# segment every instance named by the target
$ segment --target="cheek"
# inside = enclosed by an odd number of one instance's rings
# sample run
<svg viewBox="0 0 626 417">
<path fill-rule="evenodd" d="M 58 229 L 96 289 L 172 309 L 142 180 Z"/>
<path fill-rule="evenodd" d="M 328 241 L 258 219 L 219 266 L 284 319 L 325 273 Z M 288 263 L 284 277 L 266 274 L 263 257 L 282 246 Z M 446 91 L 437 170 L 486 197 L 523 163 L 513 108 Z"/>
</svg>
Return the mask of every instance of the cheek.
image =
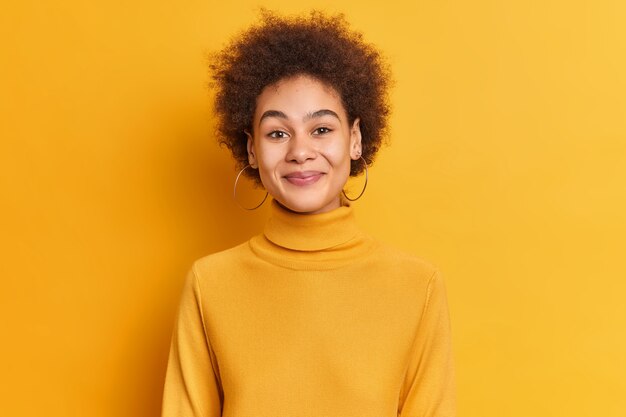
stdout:
<svg viewBox="0 0 626 417">
<path fill-rule="evenodd" d="M 284 159 L 284 155 L 282 151 L 280 146 L 276 146 L 270 147 L 259 146 L 256 150 L 257 160 L 261 177 L 266 177 L 271 176 L 280 162 Z"/>
<path fill-rule="evenodd" d="M 343 142 L 339 142 L 333 144 L 327 148 L 325 153 L 326 157 L 333 167 L 340 170 L 344 170 L 347 168 L 349 171 L 350 161 L 349 148 L 349 144 Z"/>
</svg>

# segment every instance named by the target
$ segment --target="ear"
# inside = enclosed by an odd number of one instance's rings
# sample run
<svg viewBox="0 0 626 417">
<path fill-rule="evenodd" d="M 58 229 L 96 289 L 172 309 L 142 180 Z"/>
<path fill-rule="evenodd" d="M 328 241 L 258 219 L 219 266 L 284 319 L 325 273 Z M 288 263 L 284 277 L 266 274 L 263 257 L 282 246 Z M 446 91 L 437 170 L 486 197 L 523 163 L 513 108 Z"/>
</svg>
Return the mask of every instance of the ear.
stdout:
<svg viewBox="0 0 626 417">
<path fill-rule="evenodd" d="M 247 139 L 247 146 L 248 158 L 248 162 L 251 167 L 251 168 L 256 169 L 257 167 L 257 162 L 254 150 L 254 139 L 252 135 L 248 130 L 244 130 L 245 135 L 246 133 Z"/>
<path fill-rule="evenodd" d="M 350 155 L 351 159 L 356 160 L 360 158 L 362 154 L 362 143 L 361 145 L 362 136 L 360 126 L 360 118 L 356 118 L 351 128 L 350 137 Z"/>
</svg>

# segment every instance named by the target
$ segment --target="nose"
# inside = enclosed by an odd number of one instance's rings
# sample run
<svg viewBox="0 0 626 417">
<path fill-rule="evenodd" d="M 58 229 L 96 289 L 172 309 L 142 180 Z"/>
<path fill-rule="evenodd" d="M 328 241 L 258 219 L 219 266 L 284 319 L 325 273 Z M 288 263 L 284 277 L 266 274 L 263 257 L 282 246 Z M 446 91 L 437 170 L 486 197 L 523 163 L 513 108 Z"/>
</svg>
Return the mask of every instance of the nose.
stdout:
<svg viewBox="0 0 626 417">
<path fill-rule="evenodd" d="M 303 133 L 299 133 L 293 135 L 289 141 L 288 146 L 288 150 L 286 156 L 286 160 L 289 162 L 295 162 L 301 164 L 311 159 L 314 159 L 316 155 L 316 151 L 314 145 L 313 140 L 314 139 Z"/>
</svg>

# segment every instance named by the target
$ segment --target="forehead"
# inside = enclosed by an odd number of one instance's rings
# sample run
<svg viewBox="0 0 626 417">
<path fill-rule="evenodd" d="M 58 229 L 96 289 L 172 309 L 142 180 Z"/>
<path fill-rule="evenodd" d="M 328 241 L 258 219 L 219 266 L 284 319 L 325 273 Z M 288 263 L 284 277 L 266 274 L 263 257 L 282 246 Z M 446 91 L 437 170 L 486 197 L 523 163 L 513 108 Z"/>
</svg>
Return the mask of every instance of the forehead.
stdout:
<svg viewBox="0 0 626 417">
<path fill-rule="evenodd" d="M 269 110 L 275 110 L 283 112 L 289 117 L 300 118 L 304 115 L 323 109 L 333 110 L 343 118 L 347 117 L 340 95 L 333 87 L 314 78 L 306 75 L 299 75 L 292 77 L 283 79 L 273 84 L 266 86 L 257 98 L 254 119 L 255 123 L 259 121 L 260 115 Z"/>
</svg>

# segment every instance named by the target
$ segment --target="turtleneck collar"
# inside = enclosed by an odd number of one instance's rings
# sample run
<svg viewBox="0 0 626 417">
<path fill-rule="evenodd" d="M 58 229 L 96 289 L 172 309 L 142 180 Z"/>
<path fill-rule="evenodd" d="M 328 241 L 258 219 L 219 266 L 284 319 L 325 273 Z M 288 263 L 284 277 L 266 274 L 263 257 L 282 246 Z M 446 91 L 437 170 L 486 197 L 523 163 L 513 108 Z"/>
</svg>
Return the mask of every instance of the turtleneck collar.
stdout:
<svg viewBox="0 0 626 417">
<path fill-rule="evenodd" d="M 343 201 L 340 207 L 330 211 L 318 214 L 300 214 L 290 211 L 279 204 L 275 199 L 271 201 L 270 216 L 264 228 L 264 234 L 271 242 L 284 248 L 301 251 L 315 251 L 327 249 L 343 244 L 355 237 L 359 233 L 352 208 L 347 202 Z"/>
<path fill-rule="evenodd" d="M 353 210 L 348 201 L 342 199 L 342 206 L 328 212 L 316 214 L 301 214 L 293 212 L 283 207 L 275 200 L 271 201 L 270 216 L 266 223 L 263 234 L 255 236 L 249 241 L 250 247 L 256 255 L 272 263 L 293 269 L 328 269 L 338 267 L 357 260 L 371 250 L 375 244 L 374 240 L 360 231 L 357 225 Z"/>
</svg>

